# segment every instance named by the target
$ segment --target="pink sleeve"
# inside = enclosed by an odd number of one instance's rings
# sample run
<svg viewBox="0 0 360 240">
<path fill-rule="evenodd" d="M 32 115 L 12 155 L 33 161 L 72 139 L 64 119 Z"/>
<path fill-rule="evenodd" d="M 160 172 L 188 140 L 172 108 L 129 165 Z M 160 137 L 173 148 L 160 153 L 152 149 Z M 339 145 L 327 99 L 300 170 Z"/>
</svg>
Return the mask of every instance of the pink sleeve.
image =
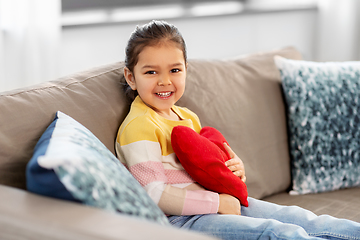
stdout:
<svg viewBox="0 0 360 240">
<path fill-rule="evenodd" d="M 218 212 L 219 202 L 219 194 L 213 192 L 201 190 L 197 190 L 193 191 L 188 190 L 186 193 L 185 200 L 183 208 L 182 215 L 206 214 L 216 213 Z"/>
</svg>

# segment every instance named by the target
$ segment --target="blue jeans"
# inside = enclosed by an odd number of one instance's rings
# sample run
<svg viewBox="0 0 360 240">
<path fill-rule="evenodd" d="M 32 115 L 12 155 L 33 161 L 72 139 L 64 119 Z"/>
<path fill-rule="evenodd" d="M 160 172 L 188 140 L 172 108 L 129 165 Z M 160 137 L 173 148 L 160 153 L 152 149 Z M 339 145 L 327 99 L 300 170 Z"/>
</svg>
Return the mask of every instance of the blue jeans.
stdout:
<svg viewBox="0 0 360 240">
<path fill-rule="evenodd" d="M 326 215 L 318 216 L 311 212 L 296 206 L 282 206 L 248 197 L 249 207 L 242 207 L 242 216 L 232 215 L 211 214 L 187 216 L 169 216 L 168 218 L 171 224 L 177 227 L 200 232 L 223 239 L 229 240 L 236 239 L 316 239 L 322 238 L 329 239 L 360 239 L 360 223 L 355 222 L 343 219 L 339 219 Z"/>
</svg>

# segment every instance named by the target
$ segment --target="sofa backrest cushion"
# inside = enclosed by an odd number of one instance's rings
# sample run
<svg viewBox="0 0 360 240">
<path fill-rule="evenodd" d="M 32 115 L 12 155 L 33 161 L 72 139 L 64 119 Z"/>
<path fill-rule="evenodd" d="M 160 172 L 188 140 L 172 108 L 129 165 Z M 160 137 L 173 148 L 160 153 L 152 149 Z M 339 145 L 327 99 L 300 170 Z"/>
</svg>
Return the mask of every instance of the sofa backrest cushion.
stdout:
<svg viewBox="0 0 360 240">
<path fill-rule="evenodd" d="M 96 68 L 54 81 L 41 84 L 32 87 L 0 93 L 0 184 L 12 186 L 25 189 L 25 168 L 32 155 L 34 147 L 42 134 L 54 118 L 57 111 L 61 111 L 71 116 L 89 129 L 114 153 L 114 143 L 118 127 L 128 111 L 128 105 L 122 92 L 120 81 L 122 74 L 123 63 L 116 63 Z"/>
<path fill-rule="evenodd" d="M 178 105 L 187 107 L 196 113 L 199 117 L 203 126 L 210 126 L 219 130 L 228 141 L 231 147 L 244 162 L 246 170 L 248 192 L 250 196 L 260 198 L 287 189 L 290 184 L 290 168 L 284 104 L 280 82 L 280 75 L 272 58 L 277 55 L 293 59 L 301 59 L 300 53 L 292 47 L 270 52 L 255 54 L 222 61 L 216 60 L 189 60 L 186 90 Z M 53 121 L 56 111 L 61 111 L 77 120 L 92 132 L 114 153 L 114 143 L 118 128 L 128 112 L 128 104 L 122 90 L 120 80 L 123 74 L 123 63 L 115 63 L 86 71 L 54 81 L 45 83 L 28 88 L 0 93 L 0 184 L 12 186 L 25 189 L 25 173 L 26 165 L 33 153 L 33 149 L 48 125 Z"/>
<path fill-rule="evenodd" d="M 276 67 L 273 58 L 275 54 L 292 59 L 301 59 L 301 54 L 295 49 L 290 47 L 275 51 L 250 55 L 229 60 L 219 61 L 211 60 L 207 61 L 201 60 L 194 60 L 189 63 L 185 95 L 179 100 L 178 105 L 185 106 L 195 112 L 199 117 L 203 126 L 210 126 L 215 128 L 223 134 L 236 154 L 244 161 L 246 173 L 248 192 L 249 196 L 259 198 L 285 190 L 290 186 L 291 182 L 286 119 L 284 102 L 282 94 L 280 74 Z"/>
</svg>

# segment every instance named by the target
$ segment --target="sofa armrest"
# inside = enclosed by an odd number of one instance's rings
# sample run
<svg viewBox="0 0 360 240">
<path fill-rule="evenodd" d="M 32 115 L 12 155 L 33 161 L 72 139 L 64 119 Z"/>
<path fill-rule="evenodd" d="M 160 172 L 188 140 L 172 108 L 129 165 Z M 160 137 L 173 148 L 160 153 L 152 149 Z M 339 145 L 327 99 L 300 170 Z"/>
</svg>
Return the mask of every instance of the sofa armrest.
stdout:
<svg viewBox="0 0 360 240">
<path fill-rule="evenodd" d="M 98 239 L 185 239 L 209 240 L 213 238 L 195 233 L 177 229 L 171 226 L 161 226 L 155 223 L 129 216 L 110 212 L 76 203 L 45 197 L 22 190 L 2 185 L 0 185 L 0 239 L 45 239 L 49 240 L 56 239 L 74 239 L 78 240 L 85 239 L 87 240 Z"/>
</svg>

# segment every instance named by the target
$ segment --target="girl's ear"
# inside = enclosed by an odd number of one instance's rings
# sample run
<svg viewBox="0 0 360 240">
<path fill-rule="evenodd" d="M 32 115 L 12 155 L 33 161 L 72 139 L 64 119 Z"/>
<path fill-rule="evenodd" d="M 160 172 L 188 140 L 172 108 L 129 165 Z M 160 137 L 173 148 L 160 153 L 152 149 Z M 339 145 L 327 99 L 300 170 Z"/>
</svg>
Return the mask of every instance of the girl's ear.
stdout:
<svg viewBox="0 0 360 240">
<path fill-rule="evenodd" d="M 124 76 L 126 80 L 126 81 L 131 88 L 132 90 L 136 90 L 136 87 L 134 75 L 127 67 L 124 67 Z"/>
</svg>

